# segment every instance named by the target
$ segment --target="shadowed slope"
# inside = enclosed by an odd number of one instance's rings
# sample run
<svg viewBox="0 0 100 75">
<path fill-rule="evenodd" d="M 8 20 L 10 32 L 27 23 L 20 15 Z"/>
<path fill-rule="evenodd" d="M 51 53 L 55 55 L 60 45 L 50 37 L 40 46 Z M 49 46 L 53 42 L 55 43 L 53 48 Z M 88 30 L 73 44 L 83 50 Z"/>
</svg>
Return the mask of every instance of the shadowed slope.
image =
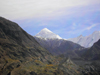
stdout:
<svg viewBox="0 0 100 75">
<path fill-rule="evenodd" d="M 94 60 L 100 60 L 100 40 L 99 40 L 95 43 L 94 44 L 94 45 L 86 51 L 83 55 L 83 56 L 85 59 Z"/>
<path fill-rule="evenodd" d="M 36 62 L 33 61 L 39 61 L 39 62 L 47 64 L 50 63 L 51 57 L 52 56 L 48 51 L 41 47 L 37 41 L 30 35 L 24 31 L 21 27 L 17 26 L 19 25 L 15 23 L 1 17 L 0 18 L 0 73 L 1 73 L 0 75 L 8 75 L 6 74 L 10 75 L 11 71 L 12 71 L 16 68 L 17 68 L 21 67 L 20 69 L 22 69 L 21 63 L 22 64 L 23 62 L 23 64 L 30 61 L 34 63 L 36 66 Z M 48 59 L 49 57 L 49 61 Z M 23 75 L 23 73 L 21 74 Z"/>
</svg>

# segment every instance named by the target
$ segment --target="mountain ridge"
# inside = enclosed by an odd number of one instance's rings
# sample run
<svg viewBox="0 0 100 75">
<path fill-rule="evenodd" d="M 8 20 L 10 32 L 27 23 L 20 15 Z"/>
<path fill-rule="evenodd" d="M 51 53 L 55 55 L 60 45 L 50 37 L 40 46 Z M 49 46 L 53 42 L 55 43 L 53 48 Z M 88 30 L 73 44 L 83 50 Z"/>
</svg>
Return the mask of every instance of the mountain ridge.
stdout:
<svg viewBox="0 0 100 75">
<path fill-rule="evenodd" d="M 93 33 L 87 36 L 83 36 L 81 35 L 75 38 L 72 38 L 68 39 L 68 40 L 81 45 L 82 46 L 87 48 L 90 47 L 96 42 L 100 39 L 100 31 L 94 31 Z"/>
<path fill-rule="evenodd" d="M 78 44 L 86 48 L 90 47 L 96 42 L 100 39 L 100 31 L 94 31 L 93 33 L 87 36 L 85 36 L 81 35 L 75 38 L 64 39 L 66 40 L 68 40 Z M 38 33 L 34 36 L 39 38 L 43 39 L 41 38 L 50 39 L 62 39 L 64 38 L 62 38 L 58 35 L 57 35 L 48 29 L 46 28 L 43 29 Z"/>
<path fill-rule="evenodd" d="M 69 53 L 71 53 L 69 54 L 74 53 L 72 54 L 74 58 L 74 54 L 77 58 L 77 54 L 75 54 L 74 50 L 76 50 L 84 48 L 85 47 L 80 46 L 80 45 L 64 39 L 52 39 L 48 38 L 50 39 L 47 38 L 47 39 L 39 37 L 34 37 L 42 47 L 47 49 L 48 51 L 54 55 L 58 55 L 63 54 L 66 56 L 66 55 L 69 56 L 68 52 Z"/>
</svg>

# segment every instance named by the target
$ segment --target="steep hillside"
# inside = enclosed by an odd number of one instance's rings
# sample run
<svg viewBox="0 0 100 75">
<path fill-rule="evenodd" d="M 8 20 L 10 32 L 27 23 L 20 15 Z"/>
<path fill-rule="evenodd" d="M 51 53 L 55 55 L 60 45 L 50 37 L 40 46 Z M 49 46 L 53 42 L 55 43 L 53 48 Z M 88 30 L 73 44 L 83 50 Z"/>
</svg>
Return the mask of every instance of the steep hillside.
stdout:
<svg viewBox="0 0 100 75">
<path fill-rule="evenodd" d="M 42 66 L 46 64 L 51 64 L 51 59 L 52 55 L 45 49 L 41 47 L 37 41 L 30 35 L 24 31 L 21 27 L 17 26 L 19 25 L 15 23 L 1 17 L 0 18 L 0 75 L 26 75 L 26 74 L 31 75 L 31 70 L 33 74 L 34 73 L 37 73 L 37 69 L 41 69 Z M 28 65 L 30 66 L 27 66 Z"/>
<path fill-rule="evenodd" d="M 85 59 L 94 60 L 100 60 L 100 40 L 99 40 L 95 43 L 94 44 L 91 48 L 89 48 L 84 54 L 83 52 L 83 56 Z"/>
</svg>

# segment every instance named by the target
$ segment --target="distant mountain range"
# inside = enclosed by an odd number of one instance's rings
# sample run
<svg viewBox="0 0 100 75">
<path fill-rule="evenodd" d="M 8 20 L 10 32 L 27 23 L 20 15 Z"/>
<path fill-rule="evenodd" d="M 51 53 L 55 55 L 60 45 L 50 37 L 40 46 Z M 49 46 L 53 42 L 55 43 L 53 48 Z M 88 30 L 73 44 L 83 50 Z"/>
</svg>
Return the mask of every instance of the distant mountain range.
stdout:
<svg viewBox="0 0 100 75">
<path fill-rule="evenodd" d="M 91 34 L 87 36 L 83 36 L 81 35 L 75 38 L 73 38 L 67 39 L 68 40 L 78 44 L 86 48 L 90 47 L 96 42 L 100 39 L 100 31 L 96 31 Z M 37 34 L 35 36 L 42 39 L 42 38 L 47 39 L 64 39 L 62 38 L 58 35 L 57 35 L 48 29 L 46 28 L 43 29 Z M 66 40 L 66 39 L 65 39 L 65 40 Z"/>
<path fill-rule="evenodd" d="M 68 65 L 70 68 L 70 64 L 73 67 L 70 72 L 70 75 L 73 75 L 73 68 L 76 69 L 77 69 L 83 73 L 81 74 L 80 75 L 84 74 L 82 75 L 86 75 L 90 74 L 91 75 L 100 74 L 99 69 L 100 71 L 100 62 L 99 64 L 100 58 L 100 40 L 93 45 L 93 46 L 89 48 L 85 48 L 76 43 L 74 43 L 68 40 L 56 38 L 42 37 L 38 35 L 40 37 L 35 36 L 35 38 L 39 43 L 41 46 L 45 48 L 54 55 L 58 55 L 58 57 L 61 57 L 59 59 L 63 57 L 64 54 L 65 58 L 65 59 L 62 60 L 59 65 L 59 68 L 63 70 L 64 72 L 65 70 L 65 75 L 69 72 L 67 72 L 68 70 Z M 98 41 L 96 40 L 100 38 L 98 36 L 99 32 L 94 32 L 91 36 L 90 34 L 90 38 L 88 36 L 88 39 L 91 43 L 90 39 L 91 40 L 91 38 L 93 39 L 92 43 L 94 43 L 94 41 Z M 79 36 L 77 40 L 79 40 L 84 36 Z M 48 36 L 44 33 L 42 31 L 42 34 L 45 34 L 45 36 Z M 97 36 L 97 38 L 95 37 L 92 36 Z M 88 41 L 87 42 L 85 41 L 84 43 L 87 43 Z M 41 32 L 41 31 L 39 32 L 40 34 Z M 70 56 L 71 60 L 69 58 Z M 83 67 L 83 71 L 82 69 Z M 67 58 L 69 59 L 66 59 Z M 72 60 L 74 61 L 71 61 Z M 80 66 L 82 67 L 79 67 Z"/>
<path fill-rule="evenodd" d="M 96 49 L 97 47 L 95 49 L 94 45 L 95 45 L 94 43 L 99 40 L 100 36 L 100 31 L 96 31 L 92 34 L 88 36 L 85 37 L 83 36 L 82 35 L 76 38 L 66 40 L 61 38 L 56 37 L 59 36 L 55 34 L 48 29 L 46 28 L 45 28 L 39 32 L 35 37 L 35 38 L 39 43 L 41 46 L 45 48 L 50 52 L 55 55 L 58 55 L 63 54 L 68 57 L 69 56 L 73 58 L 73 57 L 76 58 L 80 58 L 83 54 L 83 57 L 87 55 L 87 58 L 92 54 L 93 57 L 90 59 L 95 59 L 97 56 L 99 59 L 98 53 L 100 53 L 98 49 Z M 85 48 L 77 44 L 80 44 L 86 47 L 91 47 L 91 49 L 89 48 Z M 93 50 L 92 52 L 91 54 L 91 50 Z M 51 35 L 53 34 L 54 36 Z M 75 43 L 72 42 L 74 41 Z M 43 33 L 43 37 L 42 35 Z M 72 41 L 69 41 L 70 40 Z"/>
<path fill-rule="evenodd" d="M 81 35 L 75 38 L 72 38 L 68 39 L 68 40 L 81 45 L 82 46 L 87 48 L 90 47 L 96 42 L 100 39 L 100 31 L 96 31 L 94 32 L 90 35 L 85 37 Z"/>
<path fill-rule="evenodd" d="M 55 55 L 65 54 L 63 55 L 68 56 L 69 56 L 69 55 L 73 57 L 78 57 L 78 56 L 74 51 L 76 50 L 83 49 L 83 47 L 77 44 L 67 40 L 63 39 L 59 36 L 53 33 L 53 32 L 46 28 L 45 28 L 42 30 L 37 34 L 35 35 L 37 36 L 34 36 L 37 41 L 38 41 L 41 46 L 45 48 L 50 52 Z"/>
</svg>

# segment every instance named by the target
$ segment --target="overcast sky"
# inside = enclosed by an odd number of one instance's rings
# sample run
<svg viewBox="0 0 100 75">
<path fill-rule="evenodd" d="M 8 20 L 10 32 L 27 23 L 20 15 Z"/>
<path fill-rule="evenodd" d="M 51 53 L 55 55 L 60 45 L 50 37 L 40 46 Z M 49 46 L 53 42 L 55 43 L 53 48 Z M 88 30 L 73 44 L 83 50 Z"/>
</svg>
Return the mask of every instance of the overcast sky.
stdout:
<svg viewBox="0 0 100 75">
<path fill-rule="evenodd" d="M 0 16 L 4 17 L 13 21 L 17 23 L 26 31 L 30 34 L 34 36 L 35 35 L 42 29 L 45 28 L 47 28 L 53 32 L 59 35 L 60 37 L 65 38 L 71 38 L 76 37 L 80 35 L 86 36 L 94 32 L 95 31 L 100 31 L 100 0 L 2 0 L 2 1 L 0 0 Z"/>
</svg>

